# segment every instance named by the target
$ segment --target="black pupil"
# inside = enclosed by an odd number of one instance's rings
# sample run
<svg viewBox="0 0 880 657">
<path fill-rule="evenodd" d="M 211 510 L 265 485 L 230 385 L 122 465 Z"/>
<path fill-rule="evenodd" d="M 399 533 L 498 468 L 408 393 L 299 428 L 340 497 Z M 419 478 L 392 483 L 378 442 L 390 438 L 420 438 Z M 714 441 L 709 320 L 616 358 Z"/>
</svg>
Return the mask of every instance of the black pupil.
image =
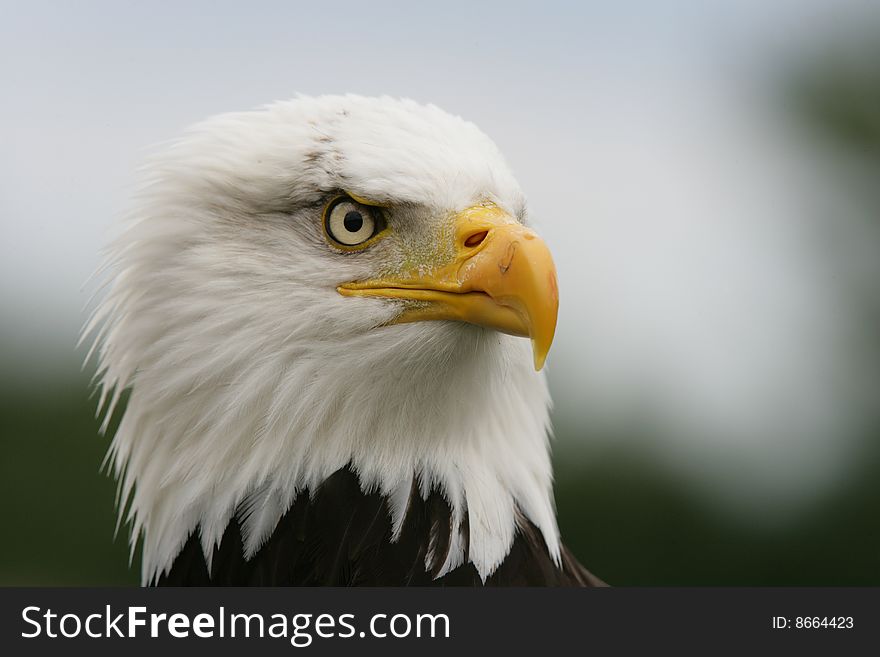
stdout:
<svg viewBox="0 0 880 657">
<path fill-rule="evenodd" d="M 353 233 L 357 233 L 363 228 L 364 220 L 360 211 L 352 210 L 345 214 L 343 224 L 346 231 Z"/>
</svg>

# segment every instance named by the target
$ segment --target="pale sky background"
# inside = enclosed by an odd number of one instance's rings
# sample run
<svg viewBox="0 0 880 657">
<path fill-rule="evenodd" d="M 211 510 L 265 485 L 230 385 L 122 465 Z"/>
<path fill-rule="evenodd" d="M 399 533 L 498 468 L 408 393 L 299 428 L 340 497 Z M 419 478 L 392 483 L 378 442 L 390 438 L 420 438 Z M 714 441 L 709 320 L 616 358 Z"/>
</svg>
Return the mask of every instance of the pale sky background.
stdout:
<svg viewBox="0 0 880 657">
<path fill-rule="evenodd" d="M 436 104 L 477 123 L 500 145 L 529 197 L 532 215 L 553 250 L 561 278 L 560 330 L 548 363 L 559 421 L 613 434 L 638 419 L 656 429 L 651 443 L 633 445 L 689 478 L 730 508 L 768 506 L 790 511 L 827 489 L 856 456 L 858 361 L 861 355 L 840 289 L 848 264 L 830 256 L 822 240 L 830 229 L 855 253 L 877 253 L 861 217 L 777 105 L 776 77 L 824 39 L 853 29 L 872 12 L 871 3 L 842 0 L 739 1 L 735 2 L 476 3 L 192 2 L 0 2 L 0 227 L 0 363 L 32 381 L 77 362 L 73 347 L 87 296 L 80 288 L 98 262 L 98 251 L 126 200 L 135 168 L 149 148 L 210 114 L 248 108 L 293 95 L 344 92 L 406 96 Z"/>
</svg>

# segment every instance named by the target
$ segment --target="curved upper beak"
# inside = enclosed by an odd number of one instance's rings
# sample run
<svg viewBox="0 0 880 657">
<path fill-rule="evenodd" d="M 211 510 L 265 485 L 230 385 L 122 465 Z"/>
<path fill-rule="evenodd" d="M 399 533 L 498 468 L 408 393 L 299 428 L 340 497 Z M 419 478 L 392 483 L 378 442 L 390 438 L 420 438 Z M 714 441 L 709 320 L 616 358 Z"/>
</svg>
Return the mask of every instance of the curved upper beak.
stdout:
<svg viewBox="0 0 880 657">
<path fill-rule="evenodd" d="M 411 301 L 393 323 L 433 320 L 457 320 L 495 329 L 509 334 L 531 338 L 536 371 L 542 368 L 554 336 L 558 309 L 558 290 L 554 263 L 546 245 L 532 230 L 517 222 L 494 204 L 488 203 L 467 208 L 454 217 L 454 256 L 422 269 L 428 272 L 345 283 L 336 288 L 344 296 L 384 297 Z"/>
</svg>

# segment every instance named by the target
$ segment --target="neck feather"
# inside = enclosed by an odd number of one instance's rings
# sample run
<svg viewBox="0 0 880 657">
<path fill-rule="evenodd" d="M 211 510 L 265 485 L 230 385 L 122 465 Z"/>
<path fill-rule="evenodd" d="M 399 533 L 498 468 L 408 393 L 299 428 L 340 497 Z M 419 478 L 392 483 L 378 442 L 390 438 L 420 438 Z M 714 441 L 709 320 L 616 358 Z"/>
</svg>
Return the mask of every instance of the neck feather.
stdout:
<svg viewBox="0 0 880 657">
<path fill-rule="evenodd" d="M 528 519 L 541 533 L 553 559 L 559 560 L 559 544 L 552 495 L 552 475 L 548 451 L 548 393 L 543 375 L 532 371 L 528 341 L 466 325 L 436 322 L 383 328 L 343 346 L 325 344 L 326 354 L 280 342 L 272 346 L 271 360 L 243 348 L 220 367 L 210 358 L 203 367 L 184 362 L 174 371 L 142 361 L 110 453 L 132 525 L 132 544 L 143 538 L 143 581 L 151 583 L 167 571 L 191 534 L 198 533 L 208 563 L 230 520 L 239 520 L 246 558 L 255 554 L 302 491 L 313 490 L 340 468 L 351 467 L 364 491 L 386 496 L 394 537 L 402 525 L 413 487 L 425 498 L 435 489 L 446 498 L 452 517 L 451 545 L 438 577 L 469 561 L 485 581 L 506 557 L 513 543 L 519 516 Z M 361 356 L 340 359 L 339 352 Z"/>
</svg>

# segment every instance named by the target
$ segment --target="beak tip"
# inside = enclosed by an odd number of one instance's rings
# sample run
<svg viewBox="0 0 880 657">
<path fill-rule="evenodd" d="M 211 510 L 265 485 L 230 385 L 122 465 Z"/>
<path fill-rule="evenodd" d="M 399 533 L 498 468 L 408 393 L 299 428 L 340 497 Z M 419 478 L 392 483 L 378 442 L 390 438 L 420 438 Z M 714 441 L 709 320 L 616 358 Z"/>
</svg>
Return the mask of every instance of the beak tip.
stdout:
<svg viewBox="0 0 880 657">
<path fill-rule="evenodd" d="M 538 347 L 538 345 L 533 342 L 533 360 L 536 373 L 542 370 L 546 361 L 547 351 Z"/>
</svg>

